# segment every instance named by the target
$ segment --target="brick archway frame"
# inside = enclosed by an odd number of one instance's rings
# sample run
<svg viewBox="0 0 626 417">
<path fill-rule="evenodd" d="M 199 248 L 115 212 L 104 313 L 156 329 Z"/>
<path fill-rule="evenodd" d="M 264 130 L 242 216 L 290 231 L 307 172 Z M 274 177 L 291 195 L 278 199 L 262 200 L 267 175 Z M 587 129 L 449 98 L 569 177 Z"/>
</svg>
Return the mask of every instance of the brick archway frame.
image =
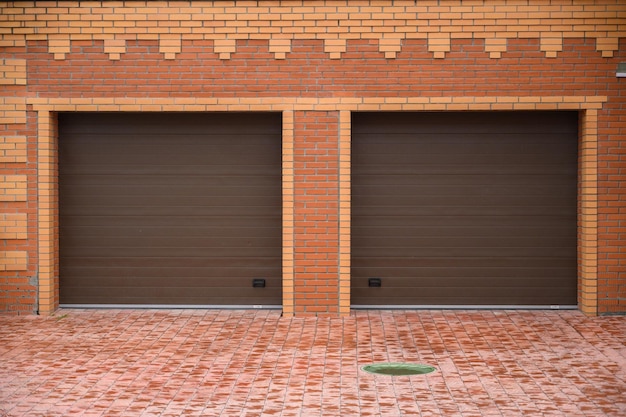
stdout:
<svg viewBox="0 0 626 417">
<path fill-rule="evenodd" d="M 97 111 L 120 112 L 193 112 L 266 111 L 283 112 L 282 172 L 283 204 L 283 310 L 284 316 L 307 315 L 346 316 L 350 311 L 350 172 L 351 111 L 465 111 L 566 110 L 579 112 L 578 236 L 578 307 L 584 314 L 597 315 L 597 304 L 598 166 L 597 153 L 598 111 L 607 100 L 605 96 L 502 96 L 495 97 L 342 98 L 169 98 L 157 99 L 135 98 L 62 98 L 48 99 L 32 98 L 27 101 L 38 114 L 37 162 L 38 204 L 37 220 L 38 242 L 38 302 L 40 314 L 51 314 L 59 307 L 58 191 L 57 140 L 56 113 L 61 112 L 92 112 Z M 296 229 L 298 220 L 295 215 L 294 149 L 297 112 L 331 112 L 338 119 L 337 146 L 337 196 L 336 215 L 338 227 L 336 266 L 336 292 L 326 305 L 317 305 L 318 310 L 307 310 L 298 304 L 301 285 L 297 279 L 295 248 L 299 245 Z"/>
</svg>

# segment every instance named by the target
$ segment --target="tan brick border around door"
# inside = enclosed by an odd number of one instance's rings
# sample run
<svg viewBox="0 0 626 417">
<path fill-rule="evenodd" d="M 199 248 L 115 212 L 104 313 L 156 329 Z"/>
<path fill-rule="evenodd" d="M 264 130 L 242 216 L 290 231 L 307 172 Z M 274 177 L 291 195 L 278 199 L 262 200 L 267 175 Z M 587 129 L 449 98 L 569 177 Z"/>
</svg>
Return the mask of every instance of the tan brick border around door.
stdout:
<svg viewBox="0 0 626 417">
<path fill-rule="evenodd" d="M 597 314 L 597 125 L 598 111 L 607 100 L 606 96 L 555 96 L 535 97 L 500 96 L 496 97 L 436 97 L 390 98 L 167 98 L 158 99 L 138 98 L 60 98 L 48 99 L 32 98 L 27 100 L 38 114 L 38 182 L 39 310 L 41 314 L 51 314 L 59 306 L 57 152 L 56 112 L 78 112 L 111 111 L 122 112 L 139 111 L 162 112 L 273 111 L 283 113 L 283 156 L 283 315 L 294 316 L 294 301 L 297 290 L 294 277 L 294 176 L 293 172 L 294 150 L 294 112 L 299 110 L 314 111 L 339 111 L 340 124 L 338 133 L 339 153 L 339 266 L 338 314 L 344 316 L 350 313 L 350 167 L 351 111 L 490 111 L 525 110 L 577 110 L 580 116 L 579 190 L 578 205 L 579 218 L 578 247 L 578 306 L 585 314 Z"/>
</svg>

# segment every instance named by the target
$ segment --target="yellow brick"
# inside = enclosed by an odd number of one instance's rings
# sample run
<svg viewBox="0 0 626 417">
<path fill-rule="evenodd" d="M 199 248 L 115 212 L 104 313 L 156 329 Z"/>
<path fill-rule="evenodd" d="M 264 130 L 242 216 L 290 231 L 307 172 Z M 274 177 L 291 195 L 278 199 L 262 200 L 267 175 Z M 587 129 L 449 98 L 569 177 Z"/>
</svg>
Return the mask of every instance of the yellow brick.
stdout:
<svg viewBox="0 0 626 417">
<path fill-rule="evenodd" d="M 27 269 L 27 252 L 23 251 L 0 251 L 0 271 L 18 271 Z"/>
<path fill-rule="evenodd" d="M 27 239 L 27 215 L 23 213 L 5 213 L 0 215 L 0 239 Z"/>
<path fill-rule="evenodd" d="M 0 137 L 0 162 L 9 163 L 23 163 L 27 161 L 26 137 L 21 136 L 19 137 Z"/>
<path fill-rule="evenodd" d="M 270 52 L 290 52 L 291 50 L 291 40 L 289 39 L 282 39 L 278 38 L 280 39 L 270 39 L 269 44 L 269 48 Z"/>
<path fill-rule="evenodd" d="M 26 201 L 26 193 L 27 177 L 24 175 L 0 175 L 0 201 Z"/>
</svg>

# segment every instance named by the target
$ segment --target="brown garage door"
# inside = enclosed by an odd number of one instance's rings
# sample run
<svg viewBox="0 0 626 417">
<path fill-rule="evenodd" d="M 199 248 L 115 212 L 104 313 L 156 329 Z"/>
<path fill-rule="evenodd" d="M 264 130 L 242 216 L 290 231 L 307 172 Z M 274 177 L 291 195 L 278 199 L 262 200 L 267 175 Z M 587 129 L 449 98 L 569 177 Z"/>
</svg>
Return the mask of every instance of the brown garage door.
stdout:
<svg viewBox="0 0 626 417">
<path fill-rule="evenodd" d="M 129 114 L 106 114 L 60 114 L 59 119 L 60 258 L 60 302 L 65 305 L 88 304 L 161 305 L 281 305 L 281 122 L 280 113 L 210 114 L 143 113 Z M 253 288 L 253 279 L 265 279 L 265 288 Z"/>
<path fill-rule="evenodd" d="M 405 305 L 409 306 L 474 305 L 514 306 L 527 305 L 576 305 L 576 287 L 577 115 L 573 113 L 523 112 L 461 113 L 357 113 L 353 114 L 352 263 L 352 305 Z"/>
</svg>

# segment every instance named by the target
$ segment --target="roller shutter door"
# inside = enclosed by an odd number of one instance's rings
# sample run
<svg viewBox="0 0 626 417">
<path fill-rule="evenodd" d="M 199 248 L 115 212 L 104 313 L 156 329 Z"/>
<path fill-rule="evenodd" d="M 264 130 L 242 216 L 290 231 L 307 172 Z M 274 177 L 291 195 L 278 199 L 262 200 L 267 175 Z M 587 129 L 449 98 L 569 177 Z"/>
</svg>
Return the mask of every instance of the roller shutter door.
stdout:
<svg viewBox="0 0 626 417">
<path fill-rule="evenodd" d="M 384 305 L 427 306 L 576 306 L 577 264 L 576 256 L 577 146 L 577 114 L 572 112 L 443 112 L 435 113 L 353 113 L 352 220 L 352 275 L 351 290 L 353 306 Z"/>
<path fill-rule="evenodd" d="M 225 114 L 141 113 L 59 114 L 60 272 L 60 301 L 62 305 L 194 305 L 281 306 L 281 116 L 276 113 Z M 253 288 L 253 279 L 265 279 L 265 288 Z"/>
</svg>

